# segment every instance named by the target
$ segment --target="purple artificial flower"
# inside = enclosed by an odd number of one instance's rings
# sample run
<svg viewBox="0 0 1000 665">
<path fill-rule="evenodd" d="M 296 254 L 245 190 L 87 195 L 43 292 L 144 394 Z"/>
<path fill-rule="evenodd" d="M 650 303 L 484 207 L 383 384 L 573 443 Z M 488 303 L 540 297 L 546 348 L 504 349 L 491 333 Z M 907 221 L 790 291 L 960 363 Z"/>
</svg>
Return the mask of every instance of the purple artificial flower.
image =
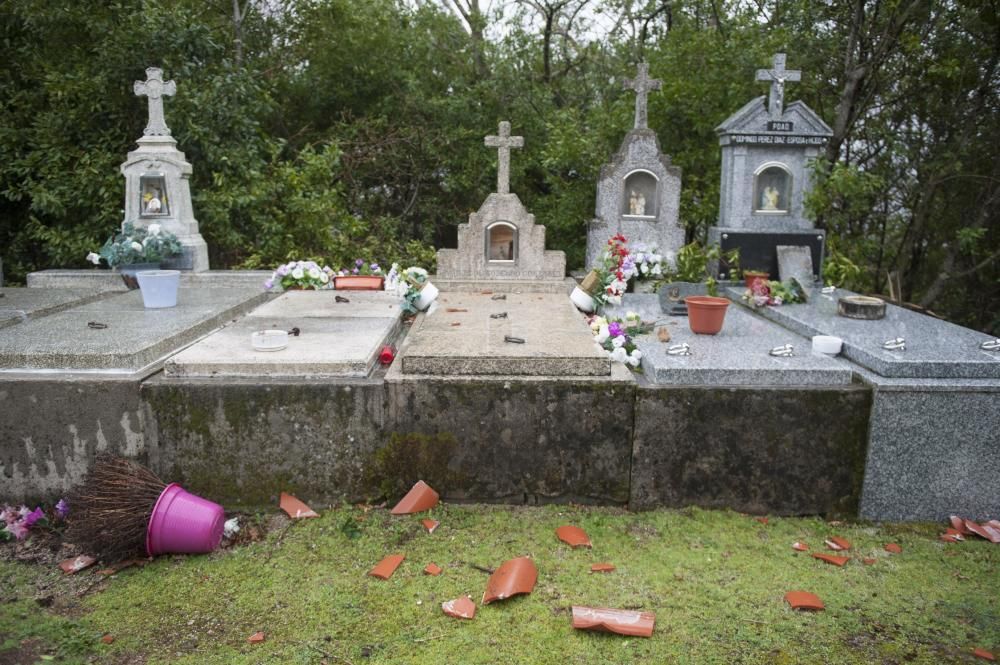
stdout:
<svg viewBox="0 0 1000 665">
<path fill-rule="evenodd" d="M 359 268 L 363 266 L 364 265 L 364 261 L 361 259 L 357 259 L 355 263 L 355 265 Z"/>
<path fill-rule="evenodd" d="M 69 506 L 65 500 L 66 499 L 60 499 L 55 506 L 55 511 L 58 517 L 62 519 L 65 519 L 69 512 Z"/>
<path fill-rule="evenodd" d="M 25 516 L 22 522 L 25 528 L 30 528 L 36 524 L 40 520 L 45 518 L 45 514 L 41 507 L 36 507 L 36 509 Z"/>
<path fill-rule="evenodd" d="M 379 265 L 376 263 L 371 263 L 370 265 L 370 269 L 373 273 L 377 273 L 381 270 L 380 269 Z"/>
<path fill-rule="evenodd" d="M 359 273 L 359 268 L 355 267 L 352 271 L 352 273 L 356 275 L 357 274 Z"/>
<path fill-rule="evenodd" d="M 623 334 L 623 330 L 618 322 L 612 322 L 608 325 L 608 329 L 609 337 L 612 338 L 617 337 Z"/>
<path fill-rule="evenodd" d="M 272 279 L 269 279 L 264 282 L 264 288 L 268 290 L 272 289 L 274 287 L 274 283 Z"/>
<path fill-rule="evenodd" d="M 285 265 L 283 265 L 278 267 L 276 271 L 279 276 L 287 276 L 290 271 L 290 269 Z"/>
</svg>

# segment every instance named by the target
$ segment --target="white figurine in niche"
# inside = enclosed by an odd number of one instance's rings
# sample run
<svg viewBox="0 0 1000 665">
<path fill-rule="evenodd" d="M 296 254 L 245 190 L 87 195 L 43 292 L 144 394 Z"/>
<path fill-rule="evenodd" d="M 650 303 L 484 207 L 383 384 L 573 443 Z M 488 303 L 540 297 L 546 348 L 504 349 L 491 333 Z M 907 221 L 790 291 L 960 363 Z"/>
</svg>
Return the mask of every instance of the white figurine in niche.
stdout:
<svg viewBox="0 0 1000 665">
<path fill-rule="evenodd" d="M 146 204 L 145 213 L 160 213 L 162 206 L 159 189 L 154 189 Z"/>
<path fill-rule="evenodd" d="M 767 186 L 762 193 L 762 210 L 779 210 L 779 199 L 780 195 L 777 189 L 772 186 Z"/>
<path fill-rule="evenodd" d="M 645 198 L 643 194 L 634 190 L 631 190 L 630 199 L 630 215 L 645 215 Z"/>
</svg>

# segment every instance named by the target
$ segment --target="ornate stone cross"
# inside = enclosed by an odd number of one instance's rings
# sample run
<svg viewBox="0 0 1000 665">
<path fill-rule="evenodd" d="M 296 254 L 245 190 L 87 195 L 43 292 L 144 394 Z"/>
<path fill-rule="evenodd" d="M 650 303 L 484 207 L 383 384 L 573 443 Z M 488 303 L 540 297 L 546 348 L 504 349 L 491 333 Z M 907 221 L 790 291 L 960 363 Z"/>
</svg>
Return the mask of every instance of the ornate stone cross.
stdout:
<svg viewBox="0 0 1000 665">
<path fill-rule="evenodd" d="M 773 69 L 757 69 L 756 76 L 756 81 L 770 81 L 771 85 L 768 105 L 769 115 L 773 118 L 780 118 L 783 112 L 784 85 L 788 81 L 796 82 L 801 80 L 801 70 L 785 70 L 786 57 L 785 53 L 776 53 L 773 58 Z"/>
<path fill-rule="evenodd" d="M 523 136 L 510 136 L 510 123 L 502 120 L 499 124 L 499 136 L 485 136 L 485 146 L 498 148 L 498 170 L 497 193 L 504 194 L 509 193 L 510 167 L 510 148 L 523 148 L 524 143 Z"/>
<path fill-rule="evenodd" d="M 644 129 L 648 128 L 647 112 L 647 95 L 650 90 L 657 90 L 661 89 L 662 81 L 658 79 L 651 79 L 648 75 L 648 63 L 643 62 L 638 64 L 638 70 L 636 78 L 632 79 L 625 79 L 623 83 L 624 88 L 636 91 L 634 129 Z"/>
<path fill-rule="evenodd" d="M 164 82 L 162 78 L 162 70 L 154 67 L 146 68 L 147 81 L 135 81 L 133 90 L 136 96 L 148 96 L 148 123 L 143 132 L 144 136 L 170 136 L 170 131 L 165 122 L 163 107 L 163 96 L 173 96 L 176 92 L 176 85 L 173 80 Z"/>
</svg>

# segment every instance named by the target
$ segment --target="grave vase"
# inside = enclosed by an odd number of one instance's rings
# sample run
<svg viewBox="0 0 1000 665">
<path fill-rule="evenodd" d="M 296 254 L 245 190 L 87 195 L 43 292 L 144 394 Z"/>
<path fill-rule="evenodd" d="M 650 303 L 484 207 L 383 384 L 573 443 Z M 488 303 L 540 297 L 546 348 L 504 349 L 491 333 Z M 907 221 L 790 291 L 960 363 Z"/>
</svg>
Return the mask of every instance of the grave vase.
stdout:
<svg viewBox="0 0 1000 665">
<path fill-rule="evenodd" d="M 174 270 L 149 270 L 136 272 L 136 277 L 139 284 L 144 305 L 147 309 L 168 308 L 176 306 L 180 275 L 180 271 Z"/>
<path fill-rule="evenodd" d="M 437 297 L 439 293 L 439 289 L 429 282 L 425 282 L 419 293 L 419 296 L 414 303 L 414 306 L 421 311 L 426 310 Z"/>
<path fill-rule="evenodd" d="M 689 328 L 696 334 L 706 334 L 713 335 L 718 333 L 722 328 L 729 301 L 723 298 L 708 296 L 690 296 L 683 299 L 688 309 Z"/>
</svg>

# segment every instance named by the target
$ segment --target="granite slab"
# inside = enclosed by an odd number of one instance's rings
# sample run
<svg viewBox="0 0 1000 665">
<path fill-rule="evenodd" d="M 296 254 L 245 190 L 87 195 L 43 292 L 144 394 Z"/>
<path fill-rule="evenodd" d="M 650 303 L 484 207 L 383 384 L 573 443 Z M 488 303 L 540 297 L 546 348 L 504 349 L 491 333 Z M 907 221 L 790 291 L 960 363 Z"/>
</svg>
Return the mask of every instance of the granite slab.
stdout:
<svg viewBox="0 0 1000 665">
<path fill-rule="evenodd" d="M 585 321 L 566 295 L 538 293 L 526 294 L 505 294 L 505 300 L 494 300 L 493 294 L 441 293 L 426 314 L 420 316 L 408 336 L 407 346 L 400 353 L 403 374 L 452 375 L 578 376 L 610 376 L 611 364 L 605 352 L 597 346 Z M 524 343 L 505 342 L 507 336 L 523 339 Z M 506 311 L 506 318 L 490 318 Z"/>
<path fill-rule="evenodd" d="M 839 336 L 844 342 L 842 355 L 886 378 L 938 378 L 989 379 L 1000 378 L 1000 351 L 986 351 L 979 348 L 981 343 L 994 338 L 981 333 L 891 304 L 887 304 L 885 319 L 872 321 L 852 319 L 837 315 L 837 299 L 854 293 L 838 288 L 834 293 L 824 294 L 814 289 L 809 303 L 759 308 L 759 314 L 807 338 L 817 334 Z M 906 341 L 906 351 L 892 351 L 881 348 L 884 342 L 902 336 Z M 726 295 L 738 302 L 744 290 L 730 287 Z"/>
<path fill-rule="evenodd" d="M 350 302 L 337 302 L 335 296 L 344 294 L 331 291 L 287 293 L 257 308 L 242 320 L 215 333 L 170 358 L 165 365 L 165 375 L 172 377 L 222 376 L 267 377 L 366 377 L 377 363 L 380 349 L 398 336 L 401 325 L 400 298 L 381 292 L 351 292 L 346 296 Z M 289 336 L 287 348 L 276 351 L 255 351 L 251 344 L 251 335 L 259 329 L 300 329 L 299 336 Z"/>
<path fill-rule="evenodd" d="M 53 371 L 96 371 L 115 374 L 133 374 L 148 370 L 166 357 L 266 300 L 269 296 L 258 289 L 180 289 L 177 307 L 145 310 L 138 290 L 116 295 L 0 330 L 0 371 L 48 370 Z M 104 324 L 107 328 L 91 327 L 90 322 Z"/>
<path fill-rule="evenodd" d="M 14 287 L 0 288 L 0 328 L 61 311 L 77 305 L 93 301 L 103 297 L 103 293 L 84 288 L 67 288 L 33 289 Z"/>
<path fill-rule="evenodd" d="M 626 294 L 621 306 L 607 309 L 605 314 L 622 318 L 628 310 L 638 313 L 644 322 L 654 323 L 655 327 L 666 327 L 672 338 L 666 343 L 660 342 L 655 332 L 638 336 L 635 341 L 643 355 L 641 362 L 645 376 L 651 383 L 669 385 L 751 386 L 842 386 L 852 383 L 853 373 L 850 365 L 835 358 L 812 352 L 810 341 L 738 306 L 730 305 L 721 331 L 715 335 L 696 334 L 691 331 L 686 316 L 670 316 L 662 312 L 657 294 Z M 791 357 L 776 357 L 769 354 L 770 349 L 785 344 L 793 344 L 795 355 Z M 690 344 L 691 356 L 668 355 L 667 348 L 682 343 Z"/>
<path fill-rule="evenodd" d="M 97 268 L 84 270 L 76 269 L 51 269 L 29 273 L 26 279 L 28 288 L 85 288 L 102 291 L 122 291 L 127 290 L 119 272 Z M 273 272 L 269 270 L 208 270 L 200 272 L 181 271 L 181 288 L 234 288 L 263 289 L 263 285 Z"/>
</svg>

